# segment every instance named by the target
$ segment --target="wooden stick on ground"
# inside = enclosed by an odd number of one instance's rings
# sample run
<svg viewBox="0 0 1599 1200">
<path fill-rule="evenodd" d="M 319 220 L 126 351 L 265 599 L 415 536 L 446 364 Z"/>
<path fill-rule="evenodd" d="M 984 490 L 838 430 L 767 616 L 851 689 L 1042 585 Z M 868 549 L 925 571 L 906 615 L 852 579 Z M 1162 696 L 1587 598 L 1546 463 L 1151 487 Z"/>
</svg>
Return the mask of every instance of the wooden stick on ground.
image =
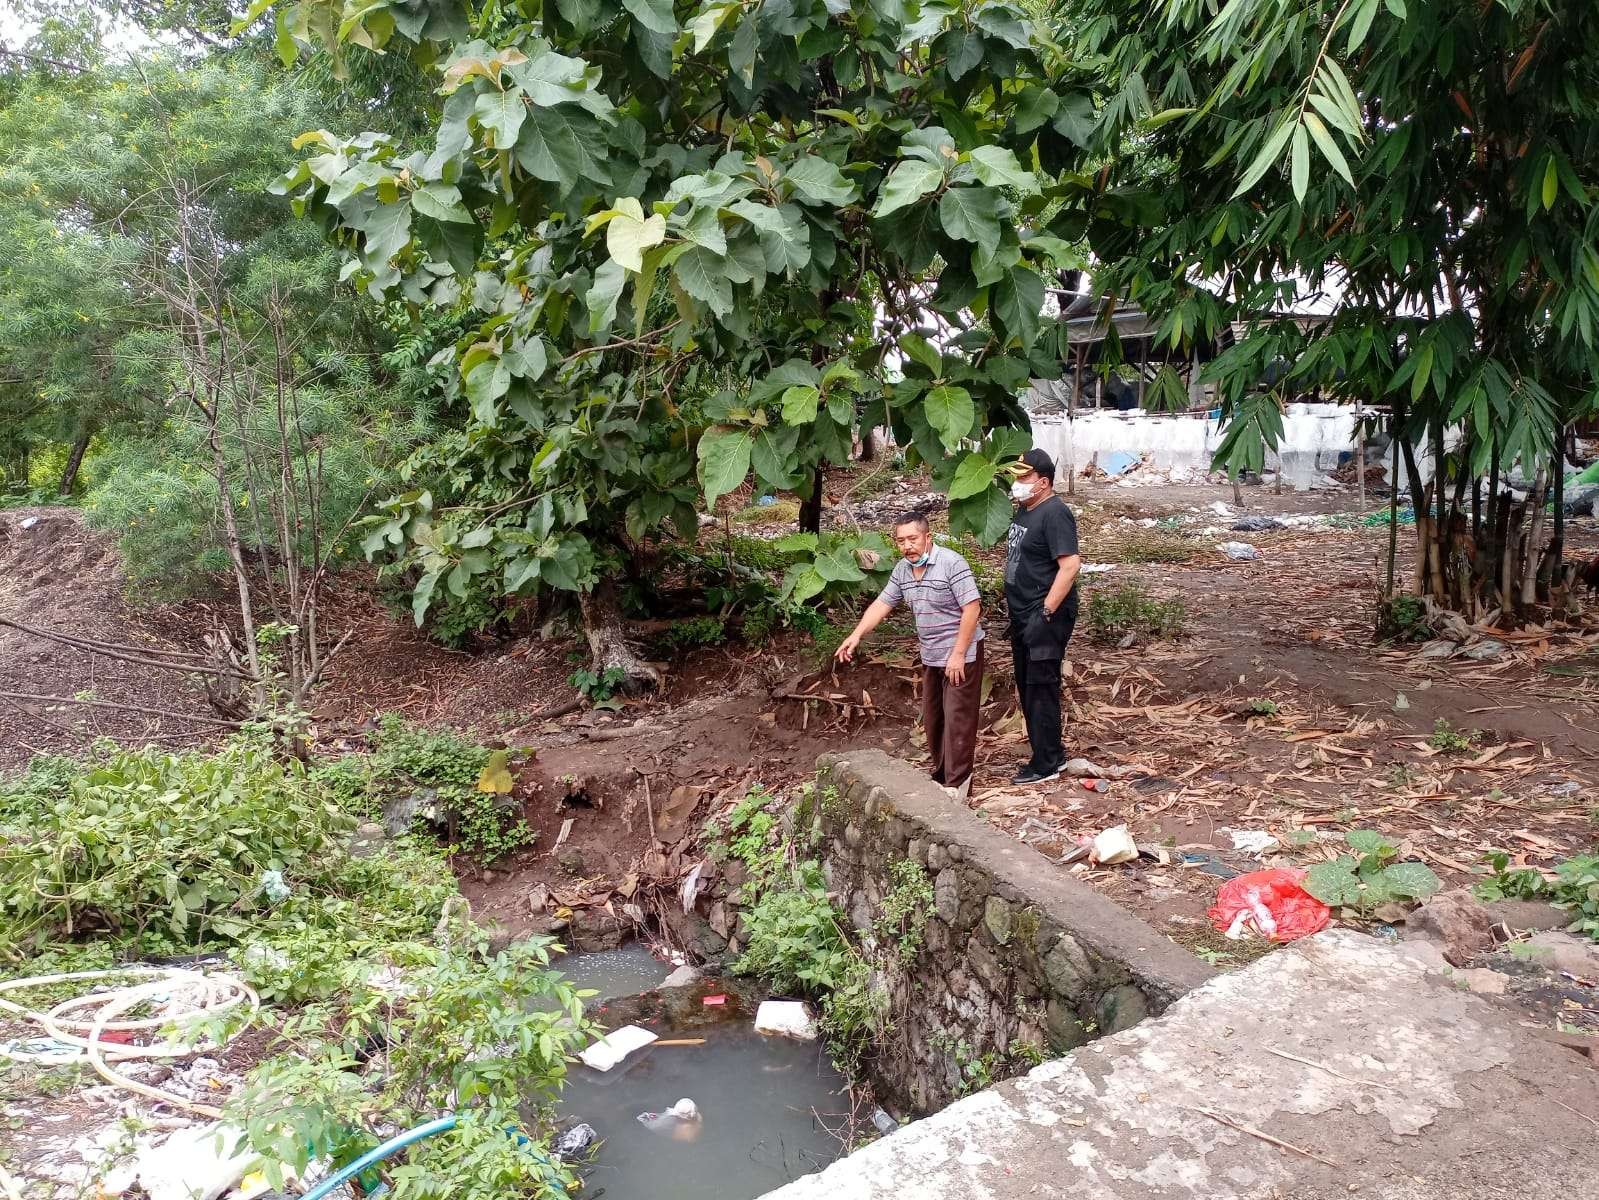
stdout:
<svg viewBox="0 0 1599 1200">
<path fill-rule="evenodd" d="M 1599 1121 L 1594 1118 L 1587 1115 L 1557 1099 L 1553 1101 L 1561 1107 L 1566 1109 L 1591 1124 L 1599 1128 Z"/>
<path fill-rule="evenodd" d="M 1323 1064 L 1270 1047 L 1266 1047 L 1267 1052 L 1281 1058 L 1315 1068 L 1351 1083 L 1368 1085 L 1392 1091 L 1391 1085 L 1380 1081 L 1346 1075 Z"/>
<path fill-rule="evenodd" d="M 657 839 L 651 794 L 650 777 L 647 773 L 642 775 L 649 832 L 652 847 L 657 843 Z"/>
<path fill-rule="evenodd" d="M 1339 1169 L 1339 1164 L 1302 1148 L 1274 1137 L 1252 1127 L 1236 1121 L 1222 1114 L 1207 1108 L 1192 1109 L 1214 1120 L 1276 1147 L 1295 1153 L 1333 1168 Z"/>
</svg>

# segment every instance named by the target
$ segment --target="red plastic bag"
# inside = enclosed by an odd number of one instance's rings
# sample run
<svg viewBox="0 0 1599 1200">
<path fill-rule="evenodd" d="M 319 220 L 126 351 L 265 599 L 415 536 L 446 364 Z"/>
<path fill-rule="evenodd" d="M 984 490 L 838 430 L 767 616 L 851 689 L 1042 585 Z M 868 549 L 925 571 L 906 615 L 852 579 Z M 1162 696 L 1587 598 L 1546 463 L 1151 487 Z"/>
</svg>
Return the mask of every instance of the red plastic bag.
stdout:
<svg viewBox="0 0 1599 1200">
<path fill-rule="evenodd" d="M 1235 940 L 1254 935 L 1280 942 L 1291 941 L 1318 932 L 1328 924 L 1330 917 L 1328 906 L 1305 891 L 1301 885 L 1307 873 L 1304 869 L 1280 868 L 1249 873 L 1226 881 L 1219 890 L 1216 903 L 1207 914 L 1218 931 Z"/>
</svg>

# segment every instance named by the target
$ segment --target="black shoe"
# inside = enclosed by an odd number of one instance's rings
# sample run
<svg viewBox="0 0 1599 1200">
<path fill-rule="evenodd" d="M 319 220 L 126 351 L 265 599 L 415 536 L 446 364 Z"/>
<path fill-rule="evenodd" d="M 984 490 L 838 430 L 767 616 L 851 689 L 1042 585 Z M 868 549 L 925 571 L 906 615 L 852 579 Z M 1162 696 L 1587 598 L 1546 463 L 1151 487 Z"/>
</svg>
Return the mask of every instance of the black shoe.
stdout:
<svg viewBox="0 0 1599 1200">
<path fill-rule="evenodd" d="M 1054 780 L 1060 777 L 1062 768 L 1058 767 L 1050 770 L 1042 770 L 1028 766 L 1023 768 L 1012 778 L 1011 783 L 1018 785 L 1027 785 L 1043 783 Z"/>
</svg>

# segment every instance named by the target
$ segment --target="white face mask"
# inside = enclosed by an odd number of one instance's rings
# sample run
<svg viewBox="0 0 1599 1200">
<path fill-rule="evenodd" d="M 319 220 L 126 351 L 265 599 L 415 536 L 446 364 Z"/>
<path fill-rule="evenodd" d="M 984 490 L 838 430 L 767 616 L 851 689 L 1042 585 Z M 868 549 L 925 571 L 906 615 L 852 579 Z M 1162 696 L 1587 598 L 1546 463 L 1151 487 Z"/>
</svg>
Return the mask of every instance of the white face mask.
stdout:
<svg viewBox="0 0 1599 1200">
<path fill-rule="evenodd" d="M 1033 485 L 1018 481 L 1011 485 L 1010 492 L 1012 499 L 1018 503 L 1024 503 L 1031 499 L 1034 492 Z"/>
</svg>

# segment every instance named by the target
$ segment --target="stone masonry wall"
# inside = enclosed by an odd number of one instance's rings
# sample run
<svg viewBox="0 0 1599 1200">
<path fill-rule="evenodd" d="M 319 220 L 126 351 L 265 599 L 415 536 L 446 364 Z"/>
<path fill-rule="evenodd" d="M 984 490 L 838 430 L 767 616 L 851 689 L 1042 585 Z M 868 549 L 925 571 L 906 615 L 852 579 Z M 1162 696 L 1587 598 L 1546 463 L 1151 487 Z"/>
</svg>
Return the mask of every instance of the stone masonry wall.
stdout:
<svg viewBox="0 0 1599 1200">
<path fill-rule="evenodd" d="M 1053 1057 L 1099 1036 L 1127 1029 L 1211 977 L 1215 972 L 1139 919 L 1073 878 L 1032 849 L 996 829 L 911 767 L 877 750 L 821 756 L 816 801 L 798 814 L 800 837 L 816 839 L 830 889 L 862 940 L 871 945 L 894 880 L 895 864 L 910 859 L 921 865 L 932 882 L 934 900 L 916 956 L 907 964 L 887 967 L 877 978 L 889 994 L 895 1025 L 889 1048 L 875 1063 L 872 1082 L 881 1100 L 904 1114 L 922 1114 L 942 1107 L 963 1093 L 989 1069 L 1020 1066 L 1036 1056 Z"/>
</svg>

